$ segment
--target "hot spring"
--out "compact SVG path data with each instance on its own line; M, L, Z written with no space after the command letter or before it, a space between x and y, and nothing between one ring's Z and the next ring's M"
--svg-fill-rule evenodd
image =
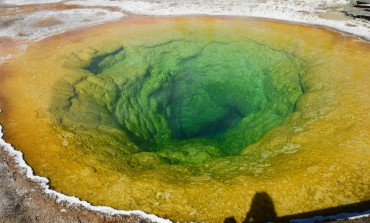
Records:
M125 210L142 210L174 221L221 222L230 216L241 222L251 208L253 195L264 193L269 195L278 216L290 215L365 201L370 199L369 118L369 96L368 92L370 45L365 41L321 28L249 19L213 17L177 17L169 18L133 17L127 20L63 34L34 43L24 53L17 55L1 68L0 97L3 110L0 114L6 141L24 153L25 159L38 175L49 177L51 188L66 194L76 196L95 205L104 205Z

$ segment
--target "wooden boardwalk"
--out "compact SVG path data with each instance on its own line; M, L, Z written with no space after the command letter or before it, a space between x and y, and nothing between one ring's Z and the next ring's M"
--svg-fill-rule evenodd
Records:
M355 1L353 5L353 9L347 10L345 12L346 14L355 18L361 18L365 19L370 20L370 0L358 0L360 1Z

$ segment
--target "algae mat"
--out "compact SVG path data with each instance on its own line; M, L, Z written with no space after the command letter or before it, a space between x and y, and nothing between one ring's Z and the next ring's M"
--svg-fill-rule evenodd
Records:
M54 190L83 199L95 205L105 205L124 210L140 209L175 221L222 222L230 216L239 221L244 220L256 195L265 196L278 217L370 200L369 93L369 75L370 43L321 28L239 18L201 17L176 17L170 18L132 17L127 20L55 36L36 43L1 67L1 123L4 127L5 139L24 154L26 161L39 175L48 177Z

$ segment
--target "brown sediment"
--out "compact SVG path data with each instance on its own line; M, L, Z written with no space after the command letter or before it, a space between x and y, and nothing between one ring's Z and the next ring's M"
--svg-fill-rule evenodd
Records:
M58 25L63 23L62 21L52 16L48 17L47 18L36 21L32 24L32 27L38 28L41 27L46 27Z
M239 220L245 217L254 193L261 190L268 192L275 202L277 214L282 215L315 210L318 206L322 208L359 201L370 198L368 169L370 169L369 146L364 137L369 135L368 110L368 98L369 69L367 65L370 49L370 44L353 37L326 30L321 28L238 18L200 17L185 17L163 18L135 16L127 20L66 33L40 41L14 60L9 61L0 72L0 77L7 76L1 82L0 97L7 103L0 115L4 129L5 139L25 154L25 159L38 175L47 176L56 190L70 195L74 195L98 205L107 205L122 209L140 209L179 221L220 221L226 217L233 215ZM164 29L178 36L191 30L195 26L207 30L210 38L221 28L241 36L245 31L243 27L248 26L248 38L265 42L277 49L283 49L301 56L311 64L311 75L302 79L307 85L307 89L316 89L306 92L305 98L298 102L298 110L287 124L292 128L278 128L267 134L243 153L258 160L275 153L287 143L300 144L300 149L293 154L285 153L278 154L266 163L273 167L262 168L262 172L254 176L244 176L225 182L208 181L194 178L195 185L180 186L164 183L159 180L132 178L111 170L90 156L88 162L81 160L82 155L62 145L64 135L54 128L48 116L48 106L50 102L50 87L69 70L65 67L63 57L75 54L82 59L92 58L88 47L104 50L114 49L122 41L137 42L137 36L148 41L153 41L168 34L155 30ZM289 131L289 139L279 137ZM320 91L327 88L330 92ZM306 120L302 124L298 119ZM294 126L299 122L303 126Z

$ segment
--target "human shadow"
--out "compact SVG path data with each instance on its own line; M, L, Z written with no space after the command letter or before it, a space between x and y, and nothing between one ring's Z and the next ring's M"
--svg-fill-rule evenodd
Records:
M250 209L246 216L244 221L242 222L245 223L251 223L249 222L258 223L263 223L271 221L274 221L277 216L272 198L270 197L268 193L264 192L257 192L254 196L252 200ZM235 223L237 222L234 217L229 217L224 220L224 223Z
M237 223L236 219L233 217L229 217L225 219L224 222L225 223Z
M257 192L253 197L250 209L243 223L255 222L256 223L262 223L266 222L273 221L277 216L272 198L270 197L268 193L264 192Z
M275 222L278 223L284 222L288 222L293 219L312 220L311 218L315 218L319 217L324 220L333 220L339 218L346 218L354 216L357 216L361 213L370 213L370 200L334 207L316 210L308 212L298 213L289 215L281 216L277 216L275 209L274 203L272 199L267 192L257 192L252 199L250 209L246 215L245 219L241 222L246 223L252 222L257 223ZM237 223L236 219L232 216L225 219L223 223Z

